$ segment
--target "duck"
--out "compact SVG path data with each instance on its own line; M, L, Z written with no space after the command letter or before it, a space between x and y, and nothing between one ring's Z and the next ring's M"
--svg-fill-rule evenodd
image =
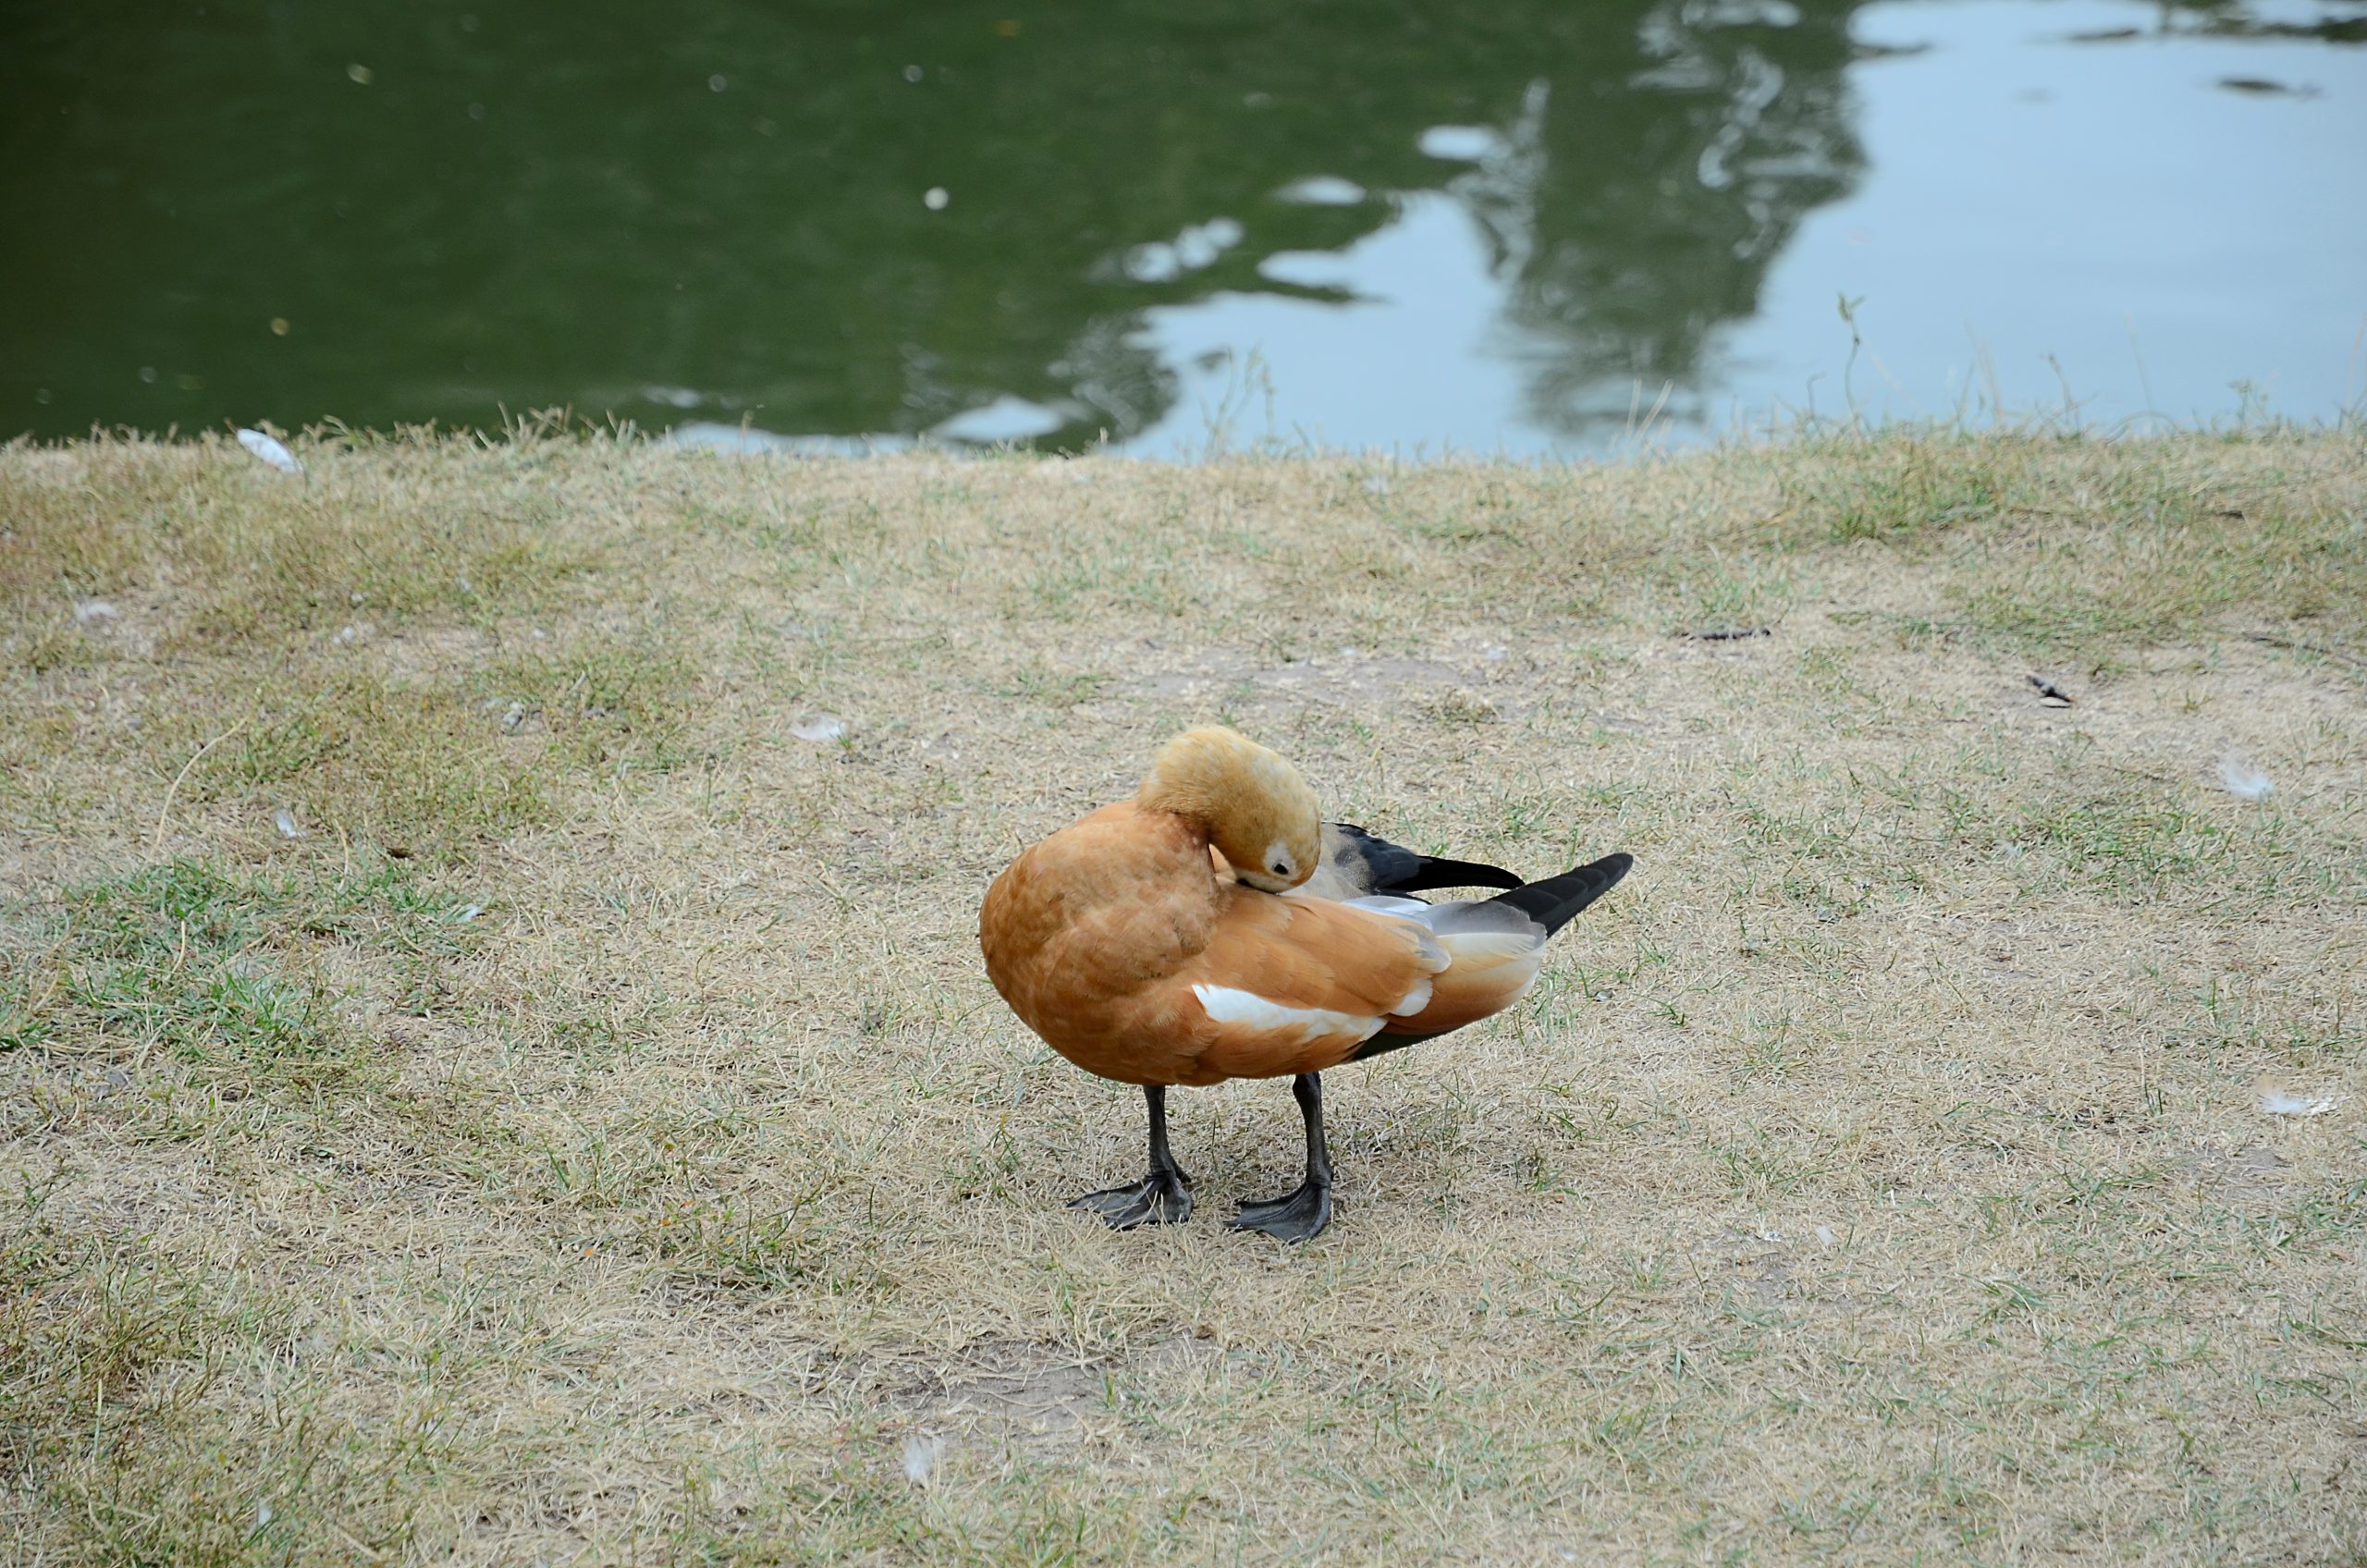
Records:
M1118 1229L1185 1222L1194 1211L1193 1182L1172 1156L1166 1116L1167 1090L1244 1078L1289 1077L1306 1136L1306 1177L1291 1193L1242 1206L1228 1225L1298 1243L1320 1234L1332 1219L1333 1174L1324 1126L1321 1072L1438 1038L1515 1005L1538 978L1548 940L1625 876L1633 857L1620 851L1533 883L1472 862L1433 862L1320 817L1313 791L1296 768L1275 752L1224 726L1187 729L1160 746L1134 796L1103 806L1026 849L992 881L980 908L979 939L989 981L1020 1020L1063 1058L1090 1073L1143 1090L1148 1116L1148 1170L1141 1181L1086 1193L1071 1202ZM1485 872L1515 884L1486 900L1426 902L1407 895L1431 887L1497 885L1434 880Z

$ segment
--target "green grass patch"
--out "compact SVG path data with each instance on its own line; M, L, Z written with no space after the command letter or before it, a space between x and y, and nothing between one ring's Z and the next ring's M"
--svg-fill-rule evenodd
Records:
M549 820L570 799L569 783L594 788L677 769L692 755L683 743L694 676L688 658L660 629L643 628L547 646L531 642L458 670L397 678L377 669L308 663L280 679L289 693L227 694L178 727L193 755L204 724L223 728L223 737L191 769L180 795L190 803L229 802L264 818L279 804L300 805L306 819L359 839L415 851L457 850Z
M84 1061L178 1063L193 1082L218 1095L338 1093L378 1079L374 1052L337 1017L337 994L321 979L317 959L325 942L358 937L422 957L451 952L464 941L456 903L419 888L395 866L309 889L295 878L234 875L197 862L178 861L75 886L54 906L14 905L7 914L30 937L0 953L0 1048L58 1052Z

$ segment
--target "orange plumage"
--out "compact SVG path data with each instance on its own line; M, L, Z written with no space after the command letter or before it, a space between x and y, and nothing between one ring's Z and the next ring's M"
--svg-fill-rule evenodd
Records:
M990 979L1024 1023L1070 1060L1099 1076L1145 1086L1152 1115L1152 1173L1142 1182L1078 1199L1121 1226L1188 1217L1189 1182L1166 1152L1163 1089L1233 1078L1292 1075L1308 1131L1309 1179L1296 1194L1245 1209L1235 1223L1299 1241L1318 1231L1330 1215L1330 1167L1322 1145L1318 1072L1344 1061L1443 1034L1512 1005L1539 974L1546 936L1625 874L1625 855L1478 903L1431 905L1390 897L1337 901L1296 890L1322 874L1339 887L1343 831L1411 865L1421 857L1318 821L1312 794L1289 763L1228 729L1191 730L1163 747L1134 799L1103 807L1024 852L991 886L981 912L980 938ZM1509 875L1459 862L1425 862L1430 876L1510 881Z

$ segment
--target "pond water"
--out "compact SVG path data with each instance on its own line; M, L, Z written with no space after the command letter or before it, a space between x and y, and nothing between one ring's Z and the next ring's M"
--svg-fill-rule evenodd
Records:
M627 5L618 2L85 4L0 13L0 436L271 423L485 426L549 405L732 446L1020 440L1170 456L1261 445L1586 455L1817 416L2034 417L2114 429L2262 416L2332 422L2367 398L2367 3L2129 4L2129 0L1596 0L1581 6L1257 3Z

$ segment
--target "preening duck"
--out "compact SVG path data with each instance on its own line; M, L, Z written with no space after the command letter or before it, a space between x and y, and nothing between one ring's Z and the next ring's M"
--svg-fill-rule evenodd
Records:
M1171 1157L1164 1115L1167 1087L1290 1075L1306 1133L1306 1178L1292 1194L1242 1207L1230 1224L1299 1242L1329 1224L1332 1180L1322 1122L1321 1071L1434 1038L1513 1006L1536 980L1547 938L1618 882L1632 863L1621 852L1482 901L1425 903L1399 894L1435 887L1518 884L1500 868L1423 858L1345 826L1322 823L1306 782L1284 758L1226 728L1188 730L1162 746L1134 798L1100 808L1025 851L991 885L981 912L980 938L990 980L1022 1020L1068 1060L1099 1076L1144 1087L1149 1117L1149 1170L1143 1181L1074 1199L1118 1227L1184 1221L1192 1212L1191 1182Z

